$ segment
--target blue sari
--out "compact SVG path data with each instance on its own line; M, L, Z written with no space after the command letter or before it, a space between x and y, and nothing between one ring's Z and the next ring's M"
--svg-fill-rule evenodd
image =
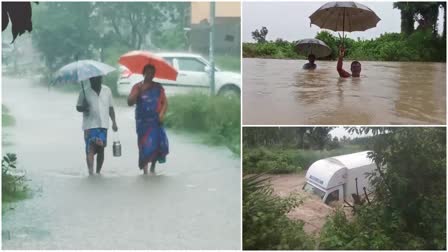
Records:
M169 147L167 135L159 119L159 114L162 104L166 100L164 89L159 83L155 83L154 87L144 91L137 99L135 112L136 124L136 129L138 137L139 157L139 168L141 169L150 163L158 161L160 163L164 163L166 156L169 152Z

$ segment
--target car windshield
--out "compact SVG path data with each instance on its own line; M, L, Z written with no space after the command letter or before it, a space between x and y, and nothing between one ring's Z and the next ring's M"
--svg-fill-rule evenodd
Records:
M304 187L303 189L307 192L317 195L321 200L325 196L325 192L312 185L308 183L307 183Z

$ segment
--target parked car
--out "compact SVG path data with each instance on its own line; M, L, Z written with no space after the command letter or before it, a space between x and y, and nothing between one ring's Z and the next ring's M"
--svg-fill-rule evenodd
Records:
M192 92L201 92L210 93L210 63L201 56L199 55L187 53L158 53L156 55L164 59L178 71L178 76L176 81L155 79L155 81L159 82L164 86L167 95L171 95ZM215 94L226 96L240 96L241 88L241 75L238 73L223 71L215 67ZM117 84L117 89L119 94L124 96L128 95L133 85L139 82L144 78L139 74L131 74L124 66L120 66L120 75Z
M362 198L365 194L364 189L368 194L372 190L370 182L369 184L368 174L374 171L376 166L374 162L368 156L369 151L365 151L351 154L332 157L319 160L313 163L308 170L306 174L306 183L303 188L304 190L317 195L326 205L333 201L350 201L354 194Z

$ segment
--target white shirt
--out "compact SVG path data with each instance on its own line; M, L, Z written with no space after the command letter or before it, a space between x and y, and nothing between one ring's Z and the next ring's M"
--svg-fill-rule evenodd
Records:
M85 90L85 96L86 96L89 109L89 112L83 112L83 121L82 126L83 130L94 128L109 128L109 108L113 106L113 102L112 93L109 87L102 85L101 86L100 94L98 95L89 85L84 86ZM84 95L83 91L81 89L78 99L77 106L83 106Z

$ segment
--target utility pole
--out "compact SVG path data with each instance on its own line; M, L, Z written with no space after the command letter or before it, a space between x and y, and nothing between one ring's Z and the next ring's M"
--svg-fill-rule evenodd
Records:
M209 24L210 22L209 41L209 59L211 67L210 72L210 85L211 95L215 95L215 69L214 48L214 43L215 23L215 1L211 1L210 4L210 19Z

